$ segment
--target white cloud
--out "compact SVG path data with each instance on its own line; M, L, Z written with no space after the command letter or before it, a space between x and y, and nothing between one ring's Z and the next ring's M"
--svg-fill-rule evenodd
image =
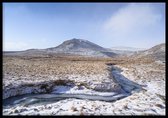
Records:
M108 43L111 47L114 46L120 45L130 47L144 48L148 48L159 43L162 43L165 39L164 35L165 31L164 27L164 11L162 10L154 4L146 3L131 3L124 7L122 7L117 11L113 13L111 17L110 17L105 21L104 22L102 29L103 35L109 40L106 42L112 42L110 43L112 44Z
M125 34L130 33L135 30L139 30L153 26L158 23L161 19L161 15L156 13L156 11L153 6L149 5L151 4L143 3L132 3L127 6L118 10L118 11L111 16L111 18L107 19L107 20L104 25L104 29L107 31L110 31L114 33L123 33Z

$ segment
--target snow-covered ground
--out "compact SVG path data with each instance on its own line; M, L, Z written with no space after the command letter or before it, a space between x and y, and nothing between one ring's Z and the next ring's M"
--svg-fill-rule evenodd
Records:
M71 98L43 105L39 105L21 106L16 106L5 109L3 109L3 115L165 115L166 111L165 110L165 83L164 72L162 73L159 68L154 68L153 65L133 65L133 67L130 66L129 68L124 66L118 66L117 64L117 67L121 68L123 72L117 72L122 74L124 76L115 76L118 77L120 82L124 82L127 84L127 90L130 91L132 90L132 87L129 88L128 85L137 84L141 85L142 86L142 90L140 91L132 92L133 94L129 96L119 100L112 102L108 102L95 100L95 101L80 99ZM70 86L59 85L54 87L53 88L51 93L67 93L84 94L106 96L113 95L116 93L114 92L101 92L86 88L85 86L78 86L74 85ZM121 77L128 78L128 80L121 81ZM155 74L151 74L148 72L151 72ZM142 76L137 76L139 75L136 73L138 73ZM126 86L123 85L122 87L126 87ZM159 74L156 73L159 72ZM140 77L141 79L138 78Z
M150 115L148 114L157 115L164 115L165 113L165 104L163 104L161 100L155 96L151 96L151 94L145 95L141 92L139 93L133 94L132 96L125 98L115 102L111 102L95 101L74 99L70 98L70 99L61 100L57 102L51 104L43 105L35 105L27 107L25 106L12 107L9 109L3 109L3 114L6 115L19 115L17 114L24 115Z

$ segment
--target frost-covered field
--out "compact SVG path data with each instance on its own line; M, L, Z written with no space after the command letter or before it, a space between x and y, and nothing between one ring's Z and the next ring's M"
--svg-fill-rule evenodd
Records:
M113 95L116 93L122 93L123 88L133 94L129 96L116 101L108 102L95 100L95 101L84 99L79 99L71 98L43 105L38 105L22 106L17 106L11 107L7 109L3 108L3 114L6 115L165 115L165 64L159 62L141 61L132 61L128 59L100 60L79 59L74 61L74 59L54 58L31 58L9 57L4 57L3 68L3 99L13 96L19 95L27 93L70 93L95 95L106 96ZM115 67L119 67L121 70L120 74L124 77L123 81L120 76L118 76L120 81L115 80L111 69L109 68L109 64L115 64ZM142 87L140 91L133 91L135 87L140 87L138 86Z

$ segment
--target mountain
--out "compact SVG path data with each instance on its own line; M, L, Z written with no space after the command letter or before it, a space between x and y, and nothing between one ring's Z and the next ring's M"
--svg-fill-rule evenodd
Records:
M156 61L160 61L165 62L165 43L164 43L154 46L151 48L147 50L141 51L139 54L138 52L136 56L139 57L150 57L156 60Z
M81 51L91 50L98 51L107 51L106 49L100 46L86 40L80 39L74 39L76 38L69 40L63 42L63 43L56 47L46 49L48 50L46 51L53 51L62 52L66 52Z
M117 46L119 47L113 47L108 49L115 53L119 55L125 56L123 55L129 56L134 54L140 51L144 50L146 49L141 48L127 47L121 46Z
M101 57L112 57L118 55L112 52L108 52L110 51L108 50L107 49L100 46L89 41L81 39L74 39L76 38L69 40L63 42L63 43L56 47L48 48L45 50L49 53L60 53L75 54L80 55Z
M33 55L37 56L35 55L52 54L64 54L79 55L95 57L113 57L117 55L117 54L113 52L108 50L108 49L102 47L89 41L81 39L74 39L76 38L69 40L65 41L61 44L55 47L44 49L30 49L23 51L19 51L15 53L8 53L9 56L9 54L12 55L26 55L24 56L29 55Z

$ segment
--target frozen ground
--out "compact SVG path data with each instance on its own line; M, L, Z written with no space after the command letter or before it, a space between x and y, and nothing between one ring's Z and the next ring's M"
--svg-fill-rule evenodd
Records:
M43 105L32 105L28 107L26 106L22 106L12 107L8 109L3 109L3 114L6 115L19 115L17 114L24 115L165 115L165 80L164 78L160 78L154 77L156 78L148 78L148 80L144 79L139 79L130 72L131 69L129 69L123 66L117 66L119 67L124 71L120 72L126 77L141 85L142 85L142 90L138 92L133 92L133 94L127 97L120 100L118 100L114 102L108 102L95 100L95 101L77 99L71 98L59 101L51 104L51 103ZM102 96L115 94L114 93L104 92L97 92L93 90L88 89L83 86L80 87L76 86L70 87L72 88L65 86L57 86L53 88L53 92L51 93L75 93L80 94L82 93L94 95L102 95ZM143 65L136 67L136 71L141 71L141 74L142 73L146 72L140 67L144 67L144 65ZM146 69L151 69L149 65L145 65ZM132 88L127 88L128 92ZM128 83L131 84L130 80Z
M71 98L58 101L46 104L23 105L10 107L11 108L3 108L3 115L165 115L166 111L165 110L165 63L158 62L144 63L132 62L117 64L114 66L120 68L120 70L113 70L110 76L107 70L109 69L102 65L104 64L99 64L92 65L93 62L82 63L78 64L78 62L73 63L72 65L67 67L62 64L63 67L60 69L70 69L66 71L64 70L61 72L66 72L70 70L75 70L79 71L79 73L73 75L68 74L64 76L60 75L67 78L60 82L60 78L49 76L44 76L46 77L40 75L38 79L28 78L31 73L26 75L22 70L17 72L17 69L20 69L23 64L17 64L20 66L15 69L13 66L14 70L10 70L11 66L9 62L6 64L10 65L3 68L7 70L9 69L10 71L6 71L4 75L5 79L3 77L3 99L7 98L11 96L28 93L44 93L48 92L55 93L69 93L95 95L106 96L113 95L117 93L122 93L122 90L126 91L131 93L131 95L116 101L109 102L94 100L96 101L85 99L79 99ZM20 71L24 73L21 75L25 75L25 79L21 79L13 72L19 73ZM42 69L46 66L41 65L40 61L38 61L35 67L38 67L38 63L42 67L38 69ZM51 64L55 66L51 69L52 71L60 62L56 64ZM87 72L85 75L78 74L81 72ZM10 74L14 75L12 79ZM27 69L32 65L28 63L29 67ZM86 69L90 69L88 72L84 70L88 70ZM65 65L70 64L66 62ZM35 71L39 72L37 68ZM118 79L110 77L113 76ZM87 64L87 67L83 67ZM80 67L78 70L76 67ZM93 73L95 74L90 74L89 72ZM74 65L74 69L72 68ZM56 67L55 73L57 69ZM101 69L105 69L102 71Z
M163 103L162 99L159 98L155 95L151 93L145 93L145 95L143 91L142 92L136 93L126 98L119 100L115 102L106 102L100 101L94 100L96 101L85 100L73 99L73 98L62 100L59 101L51 104L43 105L24 106L10 107L12 108L7 109L3 109L3 114L6 115L54 115L164 115L165 113L165 103Z

